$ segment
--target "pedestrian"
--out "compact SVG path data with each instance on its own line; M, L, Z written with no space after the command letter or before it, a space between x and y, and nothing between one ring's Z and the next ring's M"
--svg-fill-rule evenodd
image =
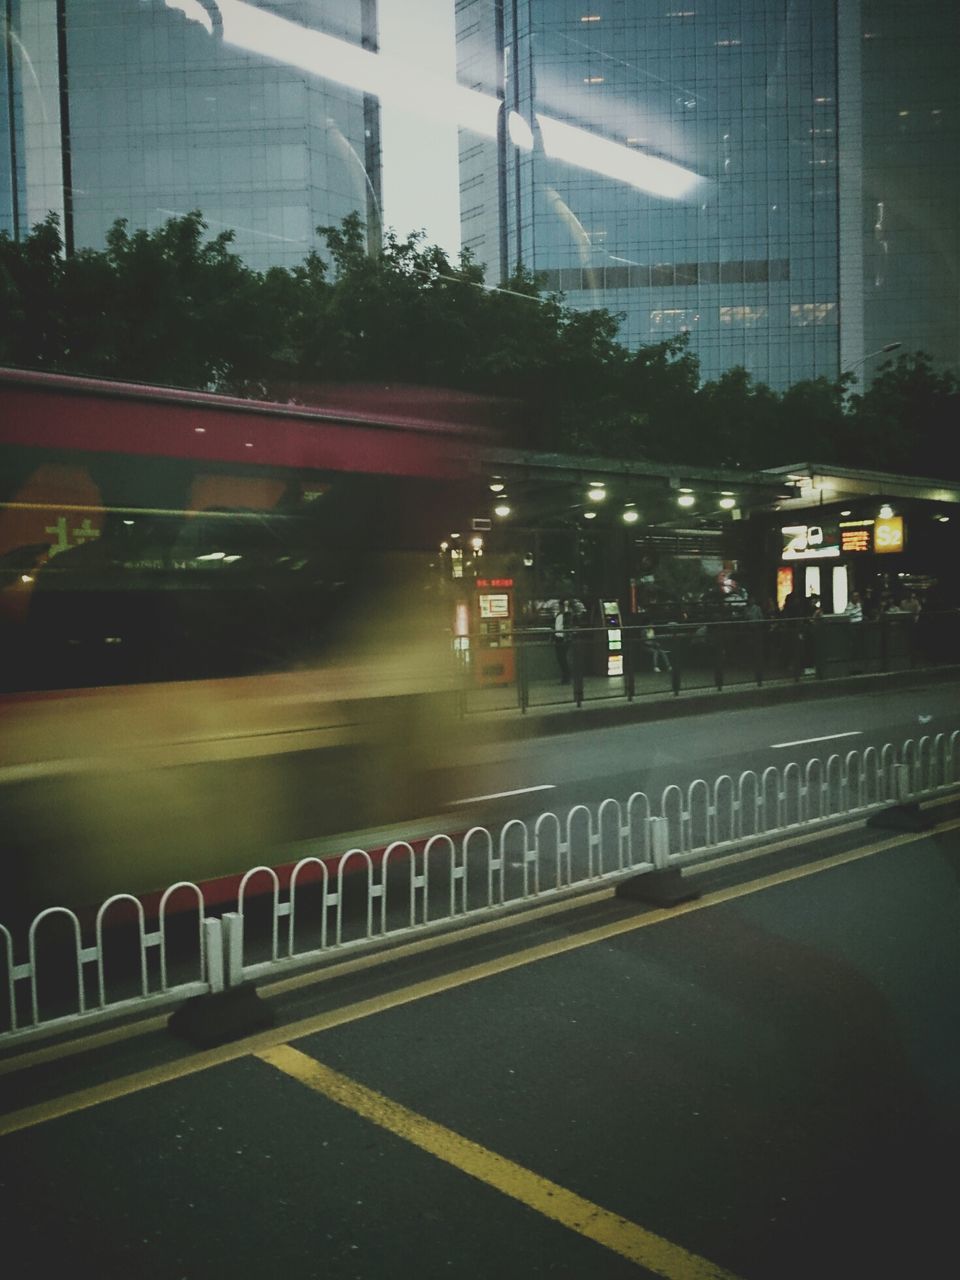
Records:
M645 632L645 645L652 654L653 664L653 673L659 673L663 671L668 672L672 670L670 659L660 640L654 627L648 626Z
M560 674L560 683L563 685L571 683L569 657L572 621L569 601L562 600L554 617L554 626L553 637L556 656Z
M804 616L804 605L801 597L796 590L792 590L785 598L782 610L782 617L786 619L795 619Z
M851 595L847 605L844 610L843 616L851 622L858 623L863 622L863 606L859 592L854 591Z
M752 622L762 621L764 617L763 610L755 598L751 597L747 597L747 603L744 615L745 620Z

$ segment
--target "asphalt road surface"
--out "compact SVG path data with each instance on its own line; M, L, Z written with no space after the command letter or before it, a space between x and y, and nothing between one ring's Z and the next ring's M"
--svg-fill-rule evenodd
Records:
M926 835L824 837L805 866L769 859L703 875L704 898L674 912L653 912L611 897L365 966L345 965L322 981L275 987L269 994L279 1025L255 1038L201 1054L187 1050L156 1023L0 1067L0 1238L11 1270L99 1280L215 1280L223 1275L311 1280L613 1278L657 1275L670 1280L901 1280L952 1272L960 1039L960 848L956 806L940 808L938 829Z

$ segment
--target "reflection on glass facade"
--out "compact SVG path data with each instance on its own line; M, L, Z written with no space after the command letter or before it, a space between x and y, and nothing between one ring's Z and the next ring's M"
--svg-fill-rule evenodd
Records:
M200 208L213 231L236 230L235 249L254 267L298 263L315 243L314 229L358 209L376 232L379 228L377 108L370 95L283 61L303 32L322 32L344 45L375 46L375 12L372 0L279 0L267 6L215 4L194 0L13 0L5 77L7 143L0 178L4 229L23 232L53 208L62 216L69 243L99 247L113 219L124 216L135 227L154 227L172 215ZM263 17L274 20L264 28L253 20ZM259 41L277 57L257 52Z
M955 0L937 0L914 7L888 0L860 0L859 74L851 88L859 87L862 133L860 205L855 209L862 246L863 352L870 353L895 340L907 350L925 350L938 361L957 367L960 363L960 82L956 69L960 50L960 17Z
M213 230L234 229L237 249L252 266L293 265L316 243L315 228L358 209L375 244L385 221L403 234L419 226L454 251L458 236L497 282L521 261L577 307L604 306L623 315L621 336L632 345L687 333L707 378L739 363L774 386L854 367L867 379L880 348L894 342L958 363L958 122L960 111L955 0L930 0L918 9L889 0L417 0L0 0L6 38L0 68L0 229L21 236L52 209L61 215L69 244L99 246L115 217L145 228L199 207Z
M495 6L484 0L458 4L461 79L501 93L507 122L496 145L465 138L462 149L462 211L465 243L489 267L502 272L521 259L576 306L604 305L624 314L622 333L632 345L687 331L707 378L740 363L775 386L838 369L838 318L836 14L834 0L801 0L774 7L760 0L664 0L659 6L614 0L527 0ZM701 179L680 198L599 175L551 156L536 123L543 114L569 120L640 155L669 158ZM534 136L532 147L516 145L510 112L522 118Z

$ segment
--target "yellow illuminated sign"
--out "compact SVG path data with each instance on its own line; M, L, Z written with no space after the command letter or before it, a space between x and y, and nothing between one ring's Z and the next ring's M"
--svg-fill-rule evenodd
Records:
M903 517L899 516L883 518L877 518L874 527L874 552L879 553L897 553L904 550L904 530Z

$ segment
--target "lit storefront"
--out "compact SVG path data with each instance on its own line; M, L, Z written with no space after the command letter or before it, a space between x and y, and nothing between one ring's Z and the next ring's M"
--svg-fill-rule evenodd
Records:
M777 502L772 518L770 511L752 513L750 524L763 524L763 536L755 540L763 561L753 563L753 577L782 611L793 594L789 609L810 612L809 597L817 597L823 614L842 614L856 591L869 614L899 608L915 594L925 608L955 607L960 601L960 580L956 572L960 526L960 485L907 477L840 469L828 472L810 467L793 469L785 476L795 495Z

